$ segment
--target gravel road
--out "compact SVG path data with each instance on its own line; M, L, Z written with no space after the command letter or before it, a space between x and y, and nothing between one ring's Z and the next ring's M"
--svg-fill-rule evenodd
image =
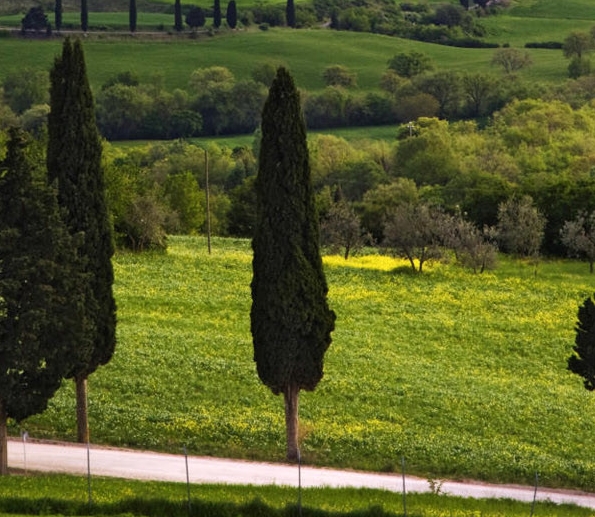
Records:
M89 468L92 475L132 479L186 482L186 460L183 454L177 455L93 446L88 447L77 444L13 440L8 441L8 462L10 468L44 472L55 472L87 475ZM191 483L218 483L264 485L297 486L300 474L296 465L241 461L206 457L188 456L188 476ZM327 486L332 487L362 487L400 492L404 489L402 475L339 470L302 466L301 471L301 487ZM531 502L535 493L534 487L514 485L501 485L472 482L459 482L444 480L441 485L441 492L446 494L474 498L505 498ZM595 509L595 494L573 491L538 488L536 497L538 501L548 500L555 503L568 503ZM407 492L430 492L429 482L425 479L408 476L404 479Z

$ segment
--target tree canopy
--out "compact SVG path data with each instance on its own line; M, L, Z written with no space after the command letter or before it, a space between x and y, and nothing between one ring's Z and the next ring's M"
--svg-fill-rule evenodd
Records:
M256 180L257 208L256 222L252 246L254 251L253 262L251 325L257 371L262 382L276 394L283 393L285 401L288 459L295 460L299 457L297 441L297 410L299 390L314 390L322 377L324 355L331 341L331 333L334 328L335 315L327 303L327 286L319 250L319 229L312 186L305 127L298 94L292 77L285 68L280 67L272 84L263 111L259 167Z

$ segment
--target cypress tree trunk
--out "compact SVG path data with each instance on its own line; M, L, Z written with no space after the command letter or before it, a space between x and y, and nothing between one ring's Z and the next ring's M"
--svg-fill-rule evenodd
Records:
M77 441L80 443L89 443L90 439L88 420L88 411L87 402L88 398L87 389L87 378L82 376L75 377L76 397L77 431Z
M8 475L8 467L7 434L7 414L4 401L0 398L0 475Z
M288 461L295 462L299 460L299 446L298 442L299 436L299 386L295 385L289 385L284 393L285 412L286 432L286 438L287 442L286 455Z

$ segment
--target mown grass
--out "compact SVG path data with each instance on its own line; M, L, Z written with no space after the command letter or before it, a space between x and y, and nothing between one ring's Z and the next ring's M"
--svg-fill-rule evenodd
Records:
M595 402L578 378L565 369L572 348L577 307L593 290L594 280L585 264L561 261L541 263L535 276L533 266L504 260L497 271L477 276L454 265L435 265L422 275L411 274L407 264L388 257L369 255L345 260L336 256L325 257L331 304L338 317L332 345L326 356L325 376L315 392L301 394L301 449L307 463L386 471L398 470L401 456L405 455L410 472L433 477L466 478L531 483L537 471L544 485L595 489L595 466L591 437L595 418ZM185 445L191 453L282 461L285 443L282 399L272 395L258 380L253 362L249 324L251 265L250 244L244 240L216 239L210 256L203 238L174 237L166 254L117 254L115 262L119 344L113 360L90 378L90 416L93 442L180 452ZM27 420L25 427L31 436L73 440L75 427L73 384L67 382L44 414Z
M87 479L60 475L45 475L36 477L13 476L4 479L0 487L0 516L35 515L73 515L163 517L209 516L214 517L246 516L275 517L306 516L327 517L386 517L404 515L402 493L365 489L304 488L301 492L301 512L297 506L298 494L296 488L269 486L203 485L190 487L190 510L188 506L188 493L186 484L134 481L99 478L92 479L92 500L89 506ZM428 493L412 494L406 496L406 513L412 517L525 517L530 514L530 504L508 500L468 499ZM571 505L556 505L546 502L537 502L534 509L535 514L544 517L584 517L593 515L593 511Z
M89 24L90 30L96 30L100 27L118 30L127 30L129 27L129 14L127 10L120 12L93 12L89 13ZM173 14L154 13L139 11L137 14L137 31L154 31L162 26L166 30L173 30L174 18ZM64 12L62 19L63 29L71 27L74 29L80 28L80 12ZM23 14L10 15L0 16L0 26L20 27ZM53 12L47 11L48 19L53 26L54 18Z
M357 74L358 88L362 91L378 90L381 78L387 67L388 60L400 51L416 50L426 53L435 61L437 69L500 73L490 65L495 49L465 49L425 43L379 35L318 29L291 31L282 29L227 32L214 37L202 36L195 41L186 36L157 41L142 41L135 38L113 39L109 36L87 39L84 44L89 79L96 92L102 84L119 72L133 71L145 82L162 75L166 89L187 88L190 75L195 69L213 66L224 66L230 69L238 79L249 79L254 68L265 62L282 63L290 68L299 87L308 90L316 91L324 88L323 71L328 65L343 64ZM0 47L0 81L7 73L23 67L49 70L55 57L60 51L61 40L26 40L10 38L2 40ZM518 74L536 80L560 82L567 77L567 62L560 51L533 49L529 51L534 65Z

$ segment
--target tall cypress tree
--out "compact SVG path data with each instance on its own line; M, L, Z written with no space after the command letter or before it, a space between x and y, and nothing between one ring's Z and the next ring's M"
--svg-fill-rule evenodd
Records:
M235 29L237 22L237 8L235 0L230 0L228 3L226 13L226 20L227 24L230 29Z
M87 338L93 345L93 352L89 358L87 354L78 355L76 363L69 376L74 378L77 386L77 414L78 440L85 442L89 439L86 404L86 389L88 376L111 359L115 347L116 309L112 290L113 282L113 272L111 260L114 250L106 202L103 172L101 165L102 146L96 124L93 99L87 77L83 49L80 40L73 42L66 38L63 45L62 55L56 59L50 74L50 112L48 116L48 137L47 166L50 180L57 180L59 202L66 212L65 220L71 235L82 235L81 253L86 259L85 270L89 275L85 310L90 322L87 331Z
M575 345L573 348L573 353L568 360L568 369L574 373L583 377L584 386L587 390L591 391L595 390L595 301L593 297L588 297L578 311L578 321L576 327Z
M61 30L62 22L62 0L55 0L55 7L54 11L55 19L55 30L59 32Z
M294 0L287 0L286 7L286 23L288 27L295 28L296 26L296 16Z
M55 191L47 185L46 178L28 157L24 132L11 129L6 158L0 166L0 419L0 475L7 474L7 440L6 425L8 416L19 421L43 411L71 367L71 354L73 345L81 336L84 321L81 286L84 282L78 266L77 249L61 218Z
M217 29L220 27L222 18L221 7L220 0L214 0L213 17L213 26Z
M129 0L129 28L131 33L134 33L136 31L137 23L137 11L136 0Z
M174 27L176 31L181 32L183 29L183 21L182 16L181 1L179 0L175 0L174 9Z
M81 0L81 29L84 33L88 31L88 0Z
M257 217L252 245L254 254L253 263L251 327L257 372L262 382L275 393L284 395L287 441L287 459L293 460L299 459L298 436L298 403L300 390L314 390L322 377L324 355L331 341L331 333L334 328L335 314L327 305L327 287L320 256L318 219L315 206L305 128L298 92L291 76L285 68L280 67L272 84L262 112L262 135L259 158L259 168L255 183L257 196Z

